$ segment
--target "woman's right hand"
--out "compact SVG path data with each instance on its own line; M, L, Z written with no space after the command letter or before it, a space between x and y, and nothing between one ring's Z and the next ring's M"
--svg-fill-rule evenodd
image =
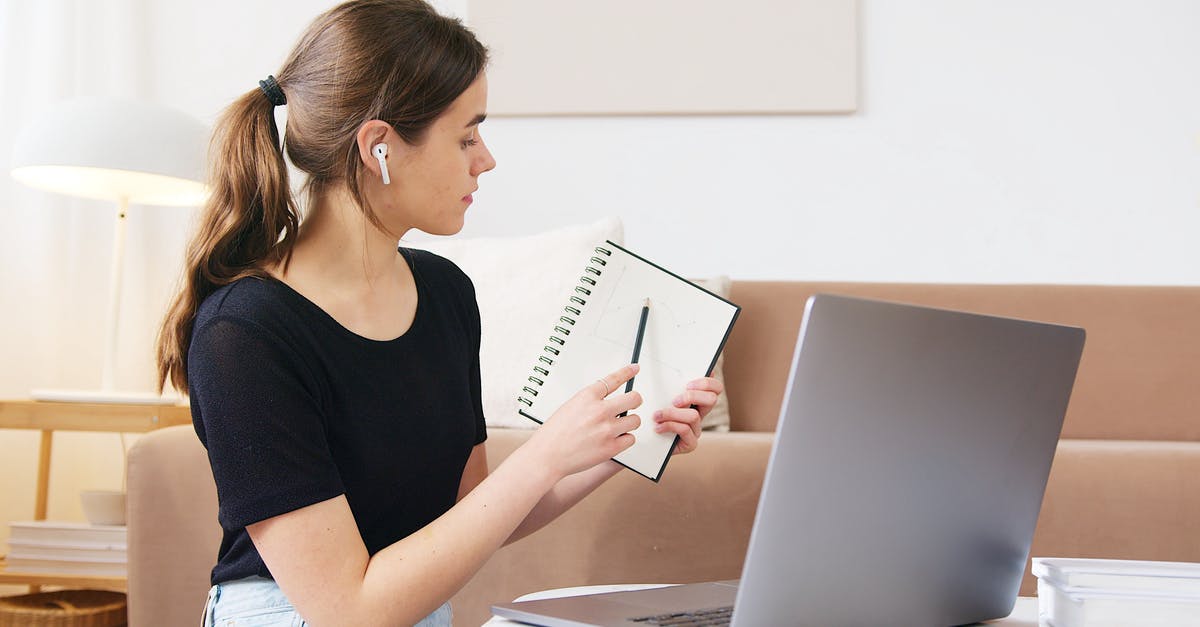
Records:
M560 478L589 468L609 459L633 445L635 437L630 433L641 424L638 414L618 415L642 405L642 396L636 391L609 395L610 391L617 390L637 373L639 368L638 364L630 364L619 369L583 388L551 415L528 442Z

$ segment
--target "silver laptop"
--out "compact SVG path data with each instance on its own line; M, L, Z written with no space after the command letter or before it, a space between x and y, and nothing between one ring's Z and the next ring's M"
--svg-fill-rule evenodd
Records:
M801 625L959 625L1007 616L1014 606L1084 342L1084 331L1078 328L831 295L815 295L807 303L740 580L494 605L495 615L543 626L689 624L731 623L734 627Z

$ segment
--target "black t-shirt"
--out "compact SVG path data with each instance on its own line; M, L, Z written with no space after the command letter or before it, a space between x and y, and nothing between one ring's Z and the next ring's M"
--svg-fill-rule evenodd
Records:
M486 440L479 372L480 319L471 280L452 262L422 250L400 249L413 272L419 302L410 329L394 340L376 341L354 334L298 292L276 279L243 278L208 296L198 310L188 357L188 378L194 427L207 449L218 492L218 519L225 532L212 578L213 584L254 576L272 577L244 528L250 524L344 494L370 555L430 523L454 505L464 466L473 446Z

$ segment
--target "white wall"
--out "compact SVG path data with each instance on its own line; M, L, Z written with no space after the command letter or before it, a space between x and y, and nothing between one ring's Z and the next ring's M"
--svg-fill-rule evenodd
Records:
M862 3L862 107L853 116L791 117L496 120L484 125L500 167L485 179L467 233L516 233L545 224L571 223L596 212L616 212L626 220L631 245L692 275L726 272L738 278L1107 283L1200 283L1200 259L1191 244L1200 232L1200 24L1200 4L1192 2L990 2L939 1Z
M1200 2L1185 0L1073 0L1050 3L931 0L905 3L863 0L861 7L861 108L854 116L490 119L482 130L500 165L483 179L463 235L517 234L617 214L625 220L628 245L686 275L729 274L738 279L826 279L920 281L1200 284L1200 255L1191 244L1200 232ZM57 199L0 181L0 397L21 397L32 387L96 387L98 383L111 230L102 204ZM104 83L79 81L74 93L52 93L26 85L4 84L5 100L25 89L30 112L42 101L123 86L143 98L173 104L211 123L223 105L275 70L307 20L332 4L316 0L270 3L211 0L202 3L127 1L144 29L137 81L122 75L123 62L91 59L107 71ZM129 226L119 386L147 390L152 380L151 344L178 270L191 213L179 209L135 208ZM58 437L51 516L79 517L75 494L84 487L116 487L121 473L113 436ZM0 521L32 513L33 434L0 432ZM0 148L7 149L20 119L0 119ZM46 43L40 53L0 58L1 64L40 63ZM462 0L445 0L441 6L461 12Z

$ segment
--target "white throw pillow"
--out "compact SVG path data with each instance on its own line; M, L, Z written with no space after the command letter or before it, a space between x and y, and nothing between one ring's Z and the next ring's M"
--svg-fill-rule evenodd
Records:
M482 326L480 361L484 413L489 427L536 428L537 423L519 414L517 397L553 328L553 323L566 298L578 283L588 258L588 251L605 240L624 244L623 227L618 218L610 217L591 224L566 227L522 237L484 237L411 242L400 242L402 246L424 249L449 259L458 265L473 281L479 306Z

